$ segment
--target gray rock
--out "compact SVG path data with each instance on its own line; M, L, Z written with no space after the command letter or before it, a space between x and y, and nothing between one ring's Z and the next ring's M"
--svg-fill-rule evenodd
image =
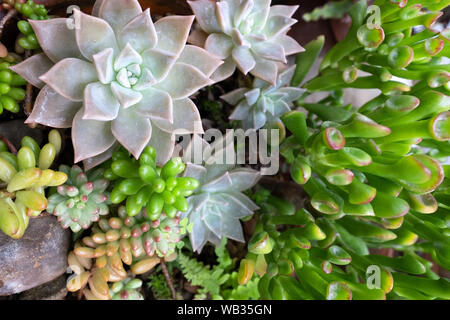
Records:
M67 267L67 256L70 243L70 232L62 228L54 216L48 216L30 220L29 226L24 235L21 239L15 240L0 232L0 296L15 294L38 286L55 279L64 273Z
M50 282L44 284L32 289L28 290L24 292L19 295L19 300L62 300L66 297L67 293L66 284L67 278L64 274L56 279Z

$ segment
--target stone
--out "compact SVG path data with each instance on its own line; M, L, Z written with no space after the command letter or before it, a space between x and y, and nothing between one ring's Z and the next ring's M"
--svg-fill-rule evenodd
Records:
M33 219L31 219L28 227L24 235L21 239L15 240L0 232L0 296L16 294L48 282L55 279L67 271L67 256L70 244L70 231L64 230L53 216L46 216Z
M66 285L67 279L66 275L62 275L56 279L24 292L19 295L19 300L62 300L66 297L67 293Z

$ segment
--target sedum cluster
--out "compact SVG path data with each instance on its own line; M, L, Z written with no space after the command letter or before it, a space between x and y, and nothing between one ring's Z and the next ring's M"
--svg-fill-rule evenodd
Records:
M424 258L410 247L400 256L396 258L370 253L368 245L379 245L396 234L368 221L345 218L334 220L325 216L315 217L303 208L296 211L292 204L272 195L267 190L261 189L252 197L262 209L252 238L248 244L248 255L241 261L238 280L242 284L248 283L255 273L261 277L258 286L259 292L264 299L325 300L351 300L416 299L449 299L450 284L432 271L433 263ZM372 283L368 277L375 272L379 277L379 284ZM404 241L412 236L402 236ZM295 272L296 278L292 277Z
M41 148L33 138L27 136L22 139L21 146L16 155L10 152L6 151L6 146L2 143L0 155L0 228L4 233L13 238L17 239L22 237L28 225L30 217L37 217L41 212L47 208L48 202L45 193L46 188L63 184L67 179L67 175L63 172L51 170L50 168L61 147L61 136L57 130L52 130L49 134L49 142Z
M92 234L83 238L75 246L74 251L69 254L69 265L75 276L68 283L67 287L69 291L77 291L84 288L85 296L89 299L90 292L95 294L97 286L106 289L108 282L117 282L125 280L128 275L124 265L130 266L130 272L137 275L147 272L156 266L162 259L170 261L176 258L176 251L177 245L187 230L187 219L181 220L179 216L171 218L163 214L156 220L150 221L143 212L132 217L128 216L125 206L120 206L117 214L109 218L101 218L92 228ZM89 284L90 291L86 292L85 284ZM108 294L104 293L103 298L111 298Z
M173 219L179 211L184 212L189 208L186 197L192 194L199 184L196 179L188 177L178 177L185 169L185 165L179 157L173 158L167 161L165 165L161 167L157 167L156 162L156 150L150 146L145 148L138 160L131 158L128 152L120 150L113 154L111 166L105 171L105 177L113 181L115 185L111 193L111 203L118 204L126 200L126 211L129 216L134 216L143 210L150 220L154 221L159 219L162 213Z
M0 59L0 115L5 110L14 113L18 113L20 109L19 103L25 99L26 93L23 87L26 83L26 81L22 77L8 69L9 67L17 63L17 56L9 54L5 57Z
M14 7L19 13L23 15L25 19L36 20L44 20L48 19L47 11L43 4L36 4L33 0L29 0L23 3L18 1L14 2ZM21 34L16 42L22 49L29 50L35 50L40 48L38 40L30 24L27 20L21 20L16 24Z
M60 165L59 171L64 172L68 177L66 183L57 187L57 192L48 198L47 212L56 215L63 228L69 228L74 232L89 228L92 223L98 221L100 217L109 213L109 193L105 191L109 185L109 181L103 177L104 173L104 169L96 169L86 173L78 166L69 167L65 165Z

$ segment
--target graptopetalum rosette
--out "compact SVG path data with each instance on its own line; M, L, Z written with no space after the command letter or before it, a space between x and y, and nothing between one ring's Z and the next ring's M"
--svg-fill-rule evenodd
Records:
M181 217L188 217L192 228L190 235L193 250L200 252L208 241L218 246L223 236L237 241L244 242L244 236L240 223L240 219L251 215L259 208L243 192L253 187L258 181L260 177L259 172L249 168L236 168L236 162L226 163L231 154L235 160L234 140L229 138L232 132L210 145L196 134L185 150L184 159L187 164L184 175L199 180L200 187L195 190L193 195L188 198L189 207L188 212L182 213ZM202 150L204 158L202 164L195 164L196 160L195 156L198 150Z
M37 123L56 128L72 128L72 138L75 154L75 163L84 160L86 170L108 159L119 142L137 158L149 143L157 149L158 163L164 164L174 151L175 134L198 133L203 132L199 111L188 97L212 81L208 78L223 62L203 49L185 44L195 16L167 16L153 24L149 9L143 12L137 0L97 0L90 16L76 9L72 18L59 18L42 21L29 20L44 51L11 68L32 84L41 89L27 123Z
M299 6L288 6L280 5L270 6L271 0L224 0L218 1L202 0L188 1L196 16L200 29L194 31L190 38L191 42L204 47L209 52L226 61L213 75L212 80L221 81L231 76L237 67L245 74L249 73L274 85L276 82L279 64L286 63L286 56L301 52L304 50L295 40L287 35L291 26L297 22L292 16Z
M293 66L281 71L277 78L276 86L257 78L253 80L252 88L238 88L220 97L232 105L237 106L229 118L232 120L240 120L244 129L253 129L257 130L265 126L269 126L275 122L280 122L280 117L285 113L290 111L294 101L298 99L305 90L295 87L290 87L289 85L295 70L297 66Z

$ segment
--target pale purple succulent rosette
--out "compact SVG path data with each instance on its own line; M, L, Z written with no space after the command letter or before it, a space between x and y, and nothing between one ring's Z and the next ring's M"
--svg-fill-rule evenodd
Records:
M263 127L269 127L274 121L280 121L280 117L285 113L290 111L294 101L298 99L306 90L289 86L295 71L296 66L292 66L280 73L278 77L275 86L257 78L254 79L252 88L240 88L232 91L222 96L221 99L236 107L229 119L242 121L242 125L244 129L252 129L257 130Z
M187 163L184 176L192 177L198 180L201 186L187 199L189 206L188 212L182 213L182 218L188 217L193 226L190 235L191 244L194 251L200 252L208 241L219 247L222 238L227 238L241 242L245 242L240 219L252 215L259 207L243 193L257 184L260 178L260 173L250 168L236 167L235 163L226 163L226 157L235 158L234 140L226 136L210 145L204 140L195 134L185 151L184 160ZM201 165L194 163L196 144L202 150L209 149L206 158ZM217 163L220 158L222 163Z
M143 12L137 0L97 0L91 16L74 9L73 19L59 18L42 21L30 21L43 52L33 56L12 68L29 82L41 89L27 123L37 123L56 128L71 128L76 162L83 161L87 170L108 159L120 142L137 159L147 144L154 146L157 152L157 161L162 166L172 155L175 142L175 134L203 133L200 115L195 104L188 98L203 87L212 83L209 76L224 62L201 48L185 44L195 16L167 16L153 23L148 9Z
M286 34L297 21L292 17L299 6L288 6L280 5L270 6L271 0L222 0L217 2L210 0L194 0L188 2L196 16L200 29L194 30L190 37L191 42L204 47L207 51L226 61L211 77L216 82L224 80L232 75L237 66L241 72L245 74L249 73L256 77L275 85L278 72L278 65L286 63L286 56L305 51L295 40Z

